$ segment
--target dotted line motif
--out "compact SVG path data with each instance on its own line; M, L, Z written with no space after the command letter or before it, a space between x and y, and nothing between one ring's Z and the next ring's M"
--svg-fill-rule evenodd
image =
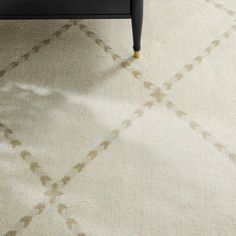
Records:
M236 16L236 12L233 10L229 9L224 5L220 3L218 3L212 0L205 0L206 2L211 4L216 8L223 11L231 17L235 17Z
M127 70L132 74L134 78L142 80L145 88L152 91L149 95L155 99L148 101L141 107L146 107L151 108L157 102L161 102L166 95L161 89L151 82L146 80L140 71L130 69L131 62L122 60L121 56L114 52L112 48L109 46L84 24L79 24L80 30L86 34L89 38L93 39L96 44L103 48L105 52L111 55L112 59L118 63L122 67ZM88 163L94 159L108 147L112 142L114 138L118 138L120 133L124 130L124 126L119 128L111 132L111 136L104 140L100 145L93 149L85 156L84 160L76 164L72 170L71 170L57 183L60 188L68 184L74 176L81 172ZM192 71L196 66L202 62L204 58L210 55L212 51L220 45L221 41L216 39L212 41L210 45L206 48L200 56L195 57L193 63L185 65L181 73L178 73L167 82L162 85L167 89L165 90L170 90L172 86L175 82L179 82L183 78L186 73ZM138 117L133 117L133 115L122 123L123 126L124 124L126 129L131 126L136 119L144 114L145 110L142 108L135 111L134 114L138 114ZM223 33L220 38L225 39L229 38L232 32L236 31L236 24L230 26L230 28ZM230 153L231 159L234 154Z
M21 154L21 157L29 163L31 171L39 176L43 186L51 187L57 195L52 197L50 201L54 202L56 197L61 195L57 193L64 186L68 184L72 177L81 172L88 163L93 160L110 146L112 142L116 140L122 132L132 125L135 120L143 116L145 112L153 107L157 103L161 103L166 95L161 89L151 82L144 79L144 77L140 71L128 69L131 65L131 61L122 61L122 58L117 54L112 52L112 48L106 45L103 40L96 38L96 34L88 29L85 25L80 24L80 29L89 37L95 40L96 45L103 47L104 51L111 54L113 60L118 62L122 67L130 71L134 78L143 80L144 87L153 92L149 95L153 98L144 104L140 108L134 111L130 117L122 122L121 126L116 129L114 129L106 139L88 153L81 162L77 163L58 183L51 184L51 178L46 176L45 174L41 169L36 160L33 162L34 157L26 150L17 149L21 146L21 142L13 137L13 132L2 124L0 128L3 132L10 145ZM167 82L162 85L166 90L170 90L173 84L183 79L185 73L193 70L196 65L201 63L206 56L210 55L214 48L218 47L223 39L229 38L232 32L236 31L236 26L235 24L222 34L220 39L214 40L209 47L207 47L202 55L196 57L192 63L185 66L183 70L178 73ZM226 154L233 162L236 159L235 154L230 153L227 149L226 146L212 139L212 135L200 127L200 126L197 122L187 119L187 114L183 111L179 110L171 101L165 103L167 108L173 111L180 118L185 120L193 130L200 132L204 139L206 139L212 143L218 151ZM11 63L4 69L0 71L0 80L6 73L15 68L35 54L39 52L41 48L51 43L51 41L59 37L63 33L67 31L72 25L76 25L78 21L71 21L71 24L67 24L62 26L61 30L55 32L51 38L44 40L34 47L27 53L21 56L18 60ZM34 208L32 213L21 218L14 230L8 232L4 235L9 236L16 235L19 230L27 227L35 216L41 214L46 207L45 203L39 203ZM68 211L68 206L62 203L57 205L57 210L59 214L65 217L68 229L72 232L79 236L85 236L85 233L79 231L77 221L69 216ZM235 13L232 11L228 10L220 4L216 5L216 7L227 12L232 17ZM50 195L50 190L45 195ZM204 0L208 2L213 2L209 0Z
M60 204L57 204L57 210L58 214L59 214L65 219L66 223L67 229L71 231L74 235L79 236L86 236L86 234L82 231L81 230L79 226L78 222L75 218L71 217L70 213L69 212L69 208L66 204L62 203L58 203Z
M126 119L122 122L120 126L115 129L111 131L110 135L106 138L98 145L89 151L82 160L78 163L69 171L65 174L57 184L59 188L61 188L68 184L71 180L73 178L85 168L89 163L95 159L107 149L112 143L119 138L120 134L126 130L131 126L132 126L135 121L143 116L146 111L151 109L154 105L156 102L160 103L162 99L165 95L160 92L156 91L155 97L153 94L153 99L147 101L137 109Z
M32 222L35 217L40 215L46 208L46 204L45 202L42 202L38 203L34 206L32 211L28 214L21 218L15 225L12 230L11 230L4 234L4 236L15 236L20 232L29 226Z
M152 91L149 95L158 98L160 103L164 100L162 99L168 95L161 91L168 91L172 88L174 84L180 81L184 78L186 74L192 71L199 65L203 62L203 60L209 56L215 49L219 47L222 42L230 37L236 30L236 23L234 23L216 39L212 41L208 47L206 47L202 53L195 57L191 63L185 65L182 70L172 77L168 81L163 83L162 90L156 85L150 81L145 80L143 74L139 71L130 69L131 63L129 60L125 61L122 60L121 56L114 52L112 48L105 43L93 32L89 29L84 24L80 24L80 29L90 38L94 40L99 46L103 48L105 52L111 55L113 59L125 69L132 74L133 77L142 81L145 88ZM188 120L187 113L179 109L175 106L173 102L169 101L166 103L168 104L167 108L170 109L169 105L171 104L174 109L176 116L186 121L193 130L201 133L202 137L214 146L216 150L228 157L231 162L235 163L236 158L236 154L232 153L225 145L219 142L207 131L203 128L195 121ZM150 101L146 104L154 105L154 101ZM221 7L223 9L227 9L222 7Z
M66 32L73 26L77 24L77 21L74 21L67 24L62 25L60 29L56 31L48 38L43 40L34 46L26 53L25 53L18 58L17 60L10 63L3 69L0 69L0 82L3 83L6 78L4 76L9 72L16 68L20 65L26 61L27 61L34 55L40 52L42 49L50 44L65 33Z
M202 138L212 144L215 149L220 153L224 155L231 161L234 163L236 163L236 154L231 152L226 146L214 138L212 134L203 128L201 126L197 121L192 120L186 112L182 110L177 108L173 101L165 101L165 105L170 111L174 112L176 116L180 119L184 121L188 124L191 129L200 134Z
M165 90L170 90L174 84L178 82L183 79L184 79L185 75L192 71L193 69L199 65L210 55L211 55L214 50L219 47L222 42L223 41L229 38L232 34L236 32L236 23L232 24L231 24L229 28L220 35L221 36L217 38L211 42L209 46L206 47L202 53L198 55L188 64L187 64L177 73L166 82L163 83L163 86L167 89Z
M18 140L15 136L12 130L8 128L5 124L1 123L0 124L0 134L2 133L4 137L7 141L14 151L14 153L27 163L29 166L30 171L39 177L41 183L44 187L51 188L51 183L52 179L42 170L42 168L37 161L37 160L31 153L31 152L24 148L21 141Z

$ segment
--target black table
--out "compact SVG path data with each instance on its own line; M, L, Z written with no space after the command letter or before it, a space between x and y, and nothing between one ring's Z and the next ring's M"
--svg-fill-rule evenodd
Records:
M134 57L139 57L141 48L141 36L143 17L143 0L0 0L0 19L120 19L132 19L132 24L134 47L133 45L134 53Z

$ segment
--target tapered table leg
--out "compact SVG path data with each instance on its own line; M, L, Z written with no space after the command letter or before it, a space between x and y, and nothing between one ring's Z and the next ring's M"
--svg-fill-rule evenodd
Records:
M132 21L133 40L134 45L133 46L134 52L134 56L135 58L139 58L140 57L141 47L141 37L142 33L143 17L143 0L131 0Z

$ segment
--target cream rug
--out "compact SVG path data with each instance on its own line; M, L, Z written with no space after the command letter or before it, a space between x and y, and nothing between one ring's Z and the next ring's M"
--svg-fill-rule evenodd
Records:
M140 60L132 59L132 42L130 22L126 20L40 21L0 21L0 51L0 200L0 235L11 236L19 235L26 236L178 236L236 236L236 61L236 0L171 0L147 0L145 4L145 16L143 38L143 54Z

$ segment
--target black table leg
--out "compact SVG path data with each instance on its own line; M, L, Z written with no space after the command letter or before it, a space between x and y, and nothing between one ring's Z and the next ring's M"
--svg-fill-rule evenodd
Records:
M134 56L135 58L139 58L140 57L141 45L142 23L143 25L143 0L131 0L132 22L133 37L134 47L133 45L134 52Z

